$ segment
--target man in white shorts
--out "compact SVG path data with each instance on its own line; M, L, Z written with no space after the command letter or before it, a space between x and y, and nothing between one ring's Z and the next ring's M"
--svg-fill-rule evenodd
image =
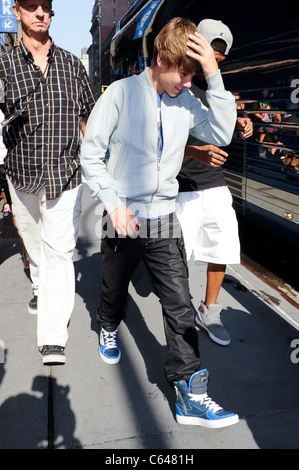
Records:
M190 136L186 149L185 157L197 156L201 161L191 158L185 158L178 178L179 184L179 192L176 202L176 212L182 227L188 261L194 255L195 264L207 264L207 276L205 300L201 302L195 318L196 324L206 330L212 340L221 345L226 345L230 344L231 339L220 318L222 306L216 302L224 277L227 264L240 264L240 248L237 219L232 204L232 196L226 184L221 166L228 156L226 152L212 145L207 145ZM213 48L218 65L225 59L232 45L233 37L228 27L218 20L206 19L199 23L198 29L209 41ZM192 91L203 103L207 105L205 97L206 91L204 77L197 76L193 80ZM242 133L242 138L247 138L252 135L252 121L247 118L237 118L236 128Z

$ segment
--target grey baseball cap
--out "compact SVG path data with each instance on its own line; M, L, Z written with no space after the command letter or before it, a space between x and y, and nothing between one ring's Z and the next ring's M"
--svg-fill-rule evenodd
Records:
M233 42L233 36L229 28L223 22L219 20L209 19L204 19L199 23L197 27L199 31L210 43L216 39L222 39L226 44L226 48L223 55L228 55L228 54Z

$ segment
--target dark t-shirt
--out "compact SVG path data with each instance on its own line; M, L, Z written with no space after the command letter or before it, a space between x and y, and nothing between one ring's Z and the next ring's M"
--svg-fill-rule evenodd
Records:
M212 167L193 158L184 158L183 164L180 172L177 178L179 183L179 192L185 192L202 190L226 185L225 179L224 179L222 167ZM195 84L193 83L191 90L207 107L208 105L206 98L206 93L200 83ZM190 135L188 140L187 145L205 145L207 144L195 138ZM197 85L201 86L200 89Z

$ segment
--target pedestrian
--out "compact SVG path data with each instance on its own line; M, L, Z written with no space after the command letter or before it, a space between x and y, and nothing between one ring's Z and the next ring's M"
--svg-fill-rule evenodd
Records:
M143 259L151 274L161 302L168 353L164 371L167 379L177 392L176 418L179 423L202 425L208 427L221 427L236 423L239 417L234 413L225 411L209 399L207 393L208 370L201 369L197 334L190 300L187 265L180 227L174 211L178 185L176 177L180 169L189 132L216 145L227 145L232 137L236 117L235 102L231 94L225 90L212 48L204 37L198 33L195 24L181 18L173 18L161 31L155 40L152 64L139 75L134 75L112 83L98 101L91 114L82 146L81 160L84 179L89 186L93 197L102 201L108 214L104 219L102 249L102 286L100 304L97 315L100 326L100 336L99 352L103 361L109 364L119 363L121 353L117 340L117 332L125 313L129 283L133 272ZM192 76L201 69L205 73L208 84L209 111L189 92ZM108 162L104 163L107 150L109 154Z
M30 257L30 272L34 296L29 303L29 313L37 313L37 341L43 364L62 364L66 361L65 348L68 337L67 326L73 309L75 294L74 268L72 258L79 226L82 187L79 154L81 134L85 128L88 116L94 104L93 96L84 66L78 58L55 45L49 34L52 16L52 0L17 0L12 8L22 30L22 39L18 45L0 57L0 76L5 92L1 108L5 116L3 123L3 139L8 151L5 163L13 211L18 229Z
M206 287L205 298L200 305L195 318L196 324L207 331L211 339L221 345L230 345L231 337L221 321L222 304L217 303L219 293L225 274L227 264L240 264L240 247L236 214L232 206L232 198L224 177L222 166L228 156L227 152L214 145L208 145L206 141L190 136L187 144L185 156L181 170L178 176L179 186L179 193L176 200L176 212L182 228L188 262L193 255L195 263L207 265ZM202 35L206 37L214 50L215 58L218 64L222 63L226 58L233 43L233 37L229 28L219 20L205 19L199 23L198 29ZM206 96L206 82L201 72L193 80L191 90L204 103L209 106ZM237 118L236 129L240 130L243 139L252 135L253 129L251 119L244 117Z

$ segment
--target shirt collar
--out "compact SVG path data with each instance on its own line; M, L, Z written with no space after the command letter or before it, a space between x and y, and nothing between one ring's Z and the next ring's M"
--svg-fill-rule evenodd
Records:
M22 40L21 39L20 44L21 50L26 61L29 63L33 64L34 62L34 60L31 52L27 49ZM48 52L49 62L50 64L53 60L53 58L55 53L55 49L56 47L52 39L53 38L50 38L52 42Z

